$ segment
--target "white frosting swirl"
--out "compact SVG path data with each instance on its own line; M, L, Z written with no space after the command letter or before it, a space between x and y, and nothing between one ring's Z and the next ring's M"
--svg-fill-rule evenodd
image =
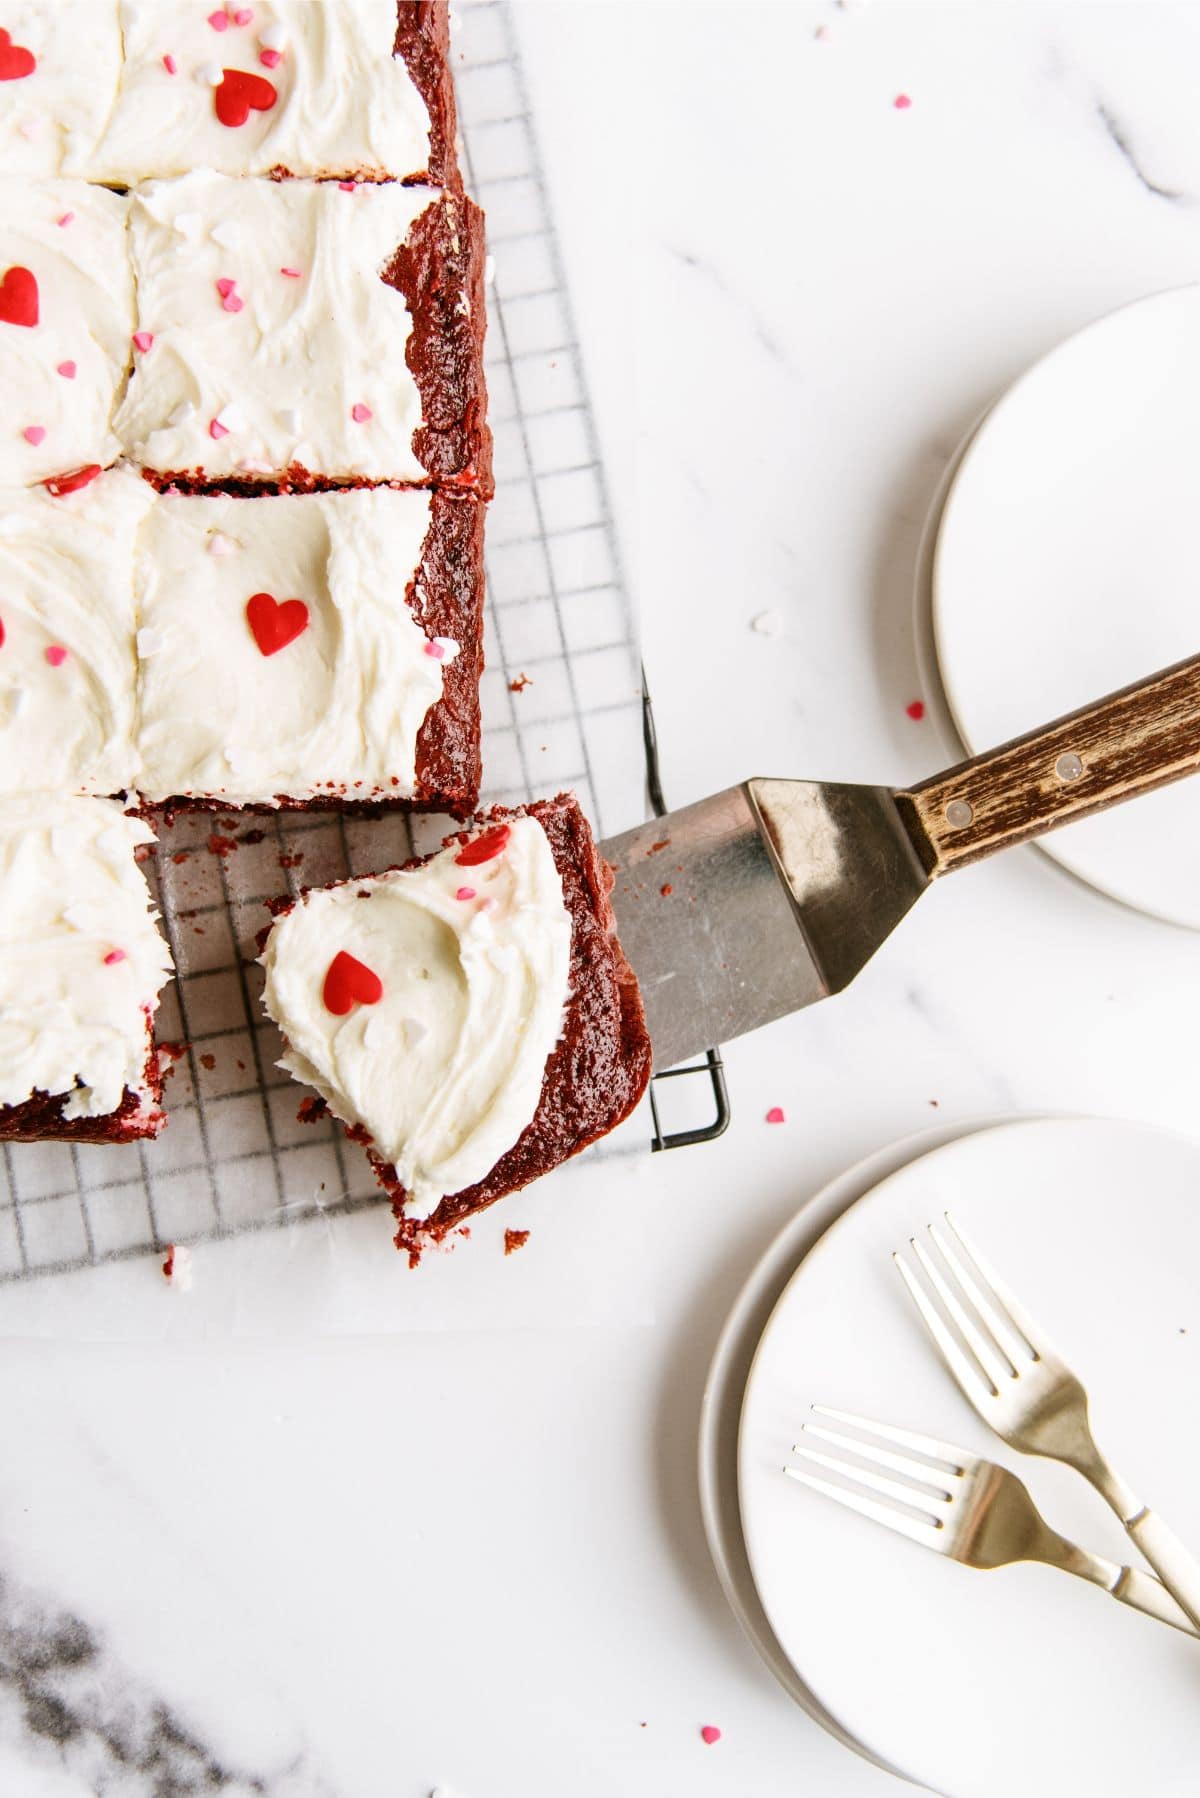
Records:
M294 461L326 476L421 480L426 476L411 443L422 414L419 390L404 358L411 320L402 294L371 275L388 264L418 216L441 197L435 190L388 184L344 192L334 183L239 181L202 170L176 181L152 181L135 195L130 214L130 242L137 281L139 328L154 335L153 349L139 357L116 426L129 456L163 472L202 469L209 478L245 473L280 474ZM236 284L223 295L217 282Z
M124 60L113 118L88 170L95 179L129 185L154 175L181 174L202 166L235 175L264 174L279 166L299 175L412 177L428 170L430 124L427 109L402 60L392 55L397 26L396 0L253 0L251 24L238 26L230 4L226 29L216 32L208 19L214 8L193 0L120 0ZM250 110L244 124L226 127L216 115L209 71L240 70L268 81L278 96L269 110ZM275 67L262 64L261 53L281 43ZM176 67L172 75L162 59L169 54Z
M409 1215L428 1217L444 1195L461 1191L483 1178L520 1136L537 1111L547 1059L559 1038L568 991L571 921L549 842L536 819L512 819L507 845L498 856L476 867L458 864L454 845L417 867L310 893L274 925L266 944L264 1005L287 1039L283 1067L321 1092L339 1119L363 1125L410 1195ZM322 995L327 970L342 950L378 975L384 991L376 1004L356 1004L342 1017L329 1012Z
M413 793L417 736L427 711L442 696L442 670L456 654L452 643L435 656L406 603L406 589L419 569L432 509L428 492L384 488L297 496L160 498L142 532L138 563L141 793L152 800L189 795L218 796L232 804L271 803L279 796L306 798L344 787L351 798L406 797ZM270 655L261 654L247 619L247 602L262 592L280 603L299 598L308 609L308 623L298 636Z
M36 795L0 798L0 1105L18 1104L36 1092L70 1095L63 1110L67 1118L102 1116L116 1109L126 1088L141 1093L151 1041L149 1023L171 966L169 950L154 925L148 886L135 860L135 849L154 840L150 828L111 802L95 798Z
M0 440L0 486L27 484L87 464L112 462L120 449L111 429L112 412L128 368L133 314L133 286L125 239L127 199L86 183L59 179L35 180L16 177L0 180L0 282L15 268L29 270L37 286L37 323L31 326L0 319L0 391L4 401Z
M0 792L51 790L109 794L132 787L136 773L133 561L137 530L154 502L153 490L132 471L114 468L75 493L54 499L41 487L0 492Z
M108 120L116 95L121 62L121 38L116 0L5 0L0 16L0 25L9 33L11 50L28 50L36 60L32 73L0 82L0 174L25 176L84 173L92 152Z

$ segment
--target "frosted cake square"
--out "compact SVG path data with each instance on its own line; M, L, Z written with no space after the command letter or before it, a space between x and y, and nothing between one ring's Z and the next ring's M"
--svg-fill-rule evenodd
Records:
M84 173L114 105L121 65L121 38L117 0L5 0L0 26L0 175L33 176Z

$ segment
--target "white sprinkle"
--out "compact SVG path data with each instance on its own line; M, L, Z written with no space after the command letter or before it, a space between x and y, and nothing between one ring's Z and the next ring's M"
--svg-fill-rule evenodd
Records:
M246 417L236 402L230 402L218 412L216 416L217 422L230 432L244 430L247 425Z
M223 221L210 230L209 235L211 241L225 248L236 248L241 239L237 225L230 221Z
M261 459L246 457L239 460L238 467L246 473L269 475L275 472L273 464Z
M176 427L186 424L195 416L196 408L193 402L184 400L171 413L168 421L171 426Z
M200 84L212 87L220 86L224 78L221 66L215 63L208 62L200 65L196 71L195 78Z
M191 1249L182 1245L171 1245L171 1274L167 1276L169 1285L173 1288L182 1291L191 1291L193 1280L193 1257Z
M209 539L207 547L208 553L215 557L226 557L236 553L239 546L235 541L219 532L214 532Z
M284 27L277 22L266 27L260 34L260 42L264 48L281 52L287 47L288 36Z
M202 226L202 216L197 212L184 212L178 213L172 222L174 230L186 237L190 237L196 234Z
M75 906L69 906L63 909L61 916L64 922L72 928L82 932L88 928L90 915L86 908ZM56 833L52 831L51 836L52 851L56 854L65 854L65 848L56 848L54 840Z
M365 1047L372 1049L383 1047L388 1037L388 1032L386 1024L378 1015L372 1014L367 1020L364 1027L362 1039Z
M279 409L278 418L285 429L292 432L298 432L301 428L301 416L299 410L293 407Z
M486 256L484 270L484 284L490 286L494 284L496 267L494 255L490 253Z
M405 1018L402 1023L407 1047L414 1050L429 1034L428 1027L420 1020L416 1018Z
M779 612L768 610L756 615L751 621L751 627L756 633L766 636L774 636L779 634L782 622Z
M165 638L162 632L154 628L145 626L138 629L136 639L138 655L144 659L148 659L161 652L165 645Z

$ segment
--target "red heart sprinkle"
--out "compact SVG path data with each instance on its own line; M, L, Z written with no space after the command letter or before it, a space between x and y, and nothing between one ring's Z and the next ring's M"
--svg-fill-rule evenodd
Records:
M7 30L0 28L0 81L16 80L32 75L36 68L36 58L29 49L12 44L10 34Z
M217 278L215 283L216 289L219 295L224 298L234 291L236 287L236 280L227 277Z
M252 596L246 606L247 621L261 654L266 658L280 651L303 633L309 622L309 611L305 602L297 598L278 603L269 593L259 593Z
M350 192L352 193L356 191L356 183L352 181L339 181L337 185L340 190L344 192Z
M23 436L30 445L37 447L43 442L46 436L46 428L39 425L24 428Z
M502 824L486 831L464 844L454 858L457 865L478 866L499 856L507 846L512 835L510 826Z
M76 378L77 372L77 366L74 360L66 360L57 365L56 372L64 378L72 380Z
M97 464L84 466L70 473L47 479L42 483L52 497L62 497L85 487L101 475L103 469Z
M269 111L277 103L277 89L263 77L245 71L224 69L222 82L213 90L216 114L220 122L231 129L245 124L251 109L262 112Z
M30 270L21 266L13 266L7 270L0 284L0 321L23 327L35 327L39 319L39 300L37 280Z
M142 330L134 333L132 339L135 348L142 353L146 353L153 347L154 337L151 332Z
M906 714L912 721L921 721L925 714L925 706L923 701L918 699L909 703L906 707Z
M323 987L323 1003L333 1015L342 1016L348 1013L356 1002L372 1006L383 997L383 985L377 974L347 952L339 950L328 968Z

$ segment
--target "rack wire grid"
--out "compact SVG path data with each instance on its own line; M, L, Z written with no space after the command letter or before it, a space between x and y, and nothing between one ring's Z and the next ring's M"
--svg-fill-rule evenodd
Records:
M455 11L452 45L466 181L487 213L489 254L487 373L499 481L487 528L486 670L482 687L486 801L511 803L573 787L601 836L638 820L642 770L653 802L662 809L650 711L524 85L507 0L472 0ZM167 1080L168 1127L159 1139L132 1145L4 1144L0 1192L0 1282L34 1278L213 1238L386 1203L363 1154L332 1121L301 1122L302 1091L277 1065L282 1041L262 1011L255 939L275 895L382 868L438 846L452 820L391 813L366 820L329 814L230 814L184 814L162 829L148 869L177 969L156 1019L158 1041L179 1050ZM653 1149L706 1139L723 1129L728 1115L718 1058L712 1054L693 1071L712 1081L717 1119L704 1129L665 1134L653 1106Z

